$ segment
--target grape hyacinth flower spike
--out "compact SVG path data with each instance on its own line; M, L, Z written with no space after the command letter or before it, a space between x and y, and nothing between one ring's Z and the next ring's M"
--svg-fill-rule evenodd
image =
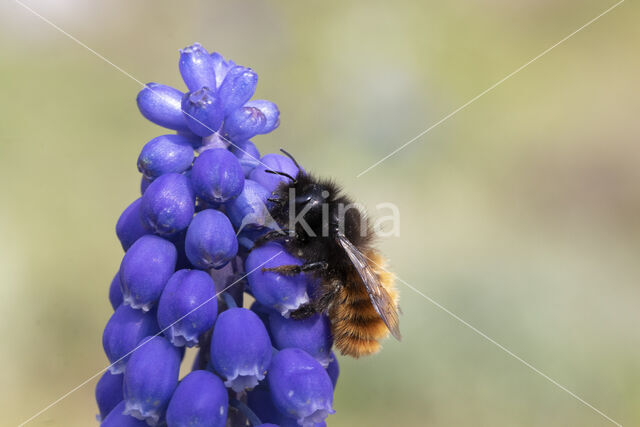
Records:
M136 101L142 116L163 128L148 137L137 158L140 198L130 201L116 222L116 235L125 253L107 292L113 310L102 335L104 352L111 364L96 386L97 417L103 427L135 427L148 425L221 427L268 426L322 426L330 413L337 370L328 320L325 314L302 320L289 319L290 313L309 301L318 283L310 275L280 275L262 269L303 262L274 242L254 249L254 240L277 227L269 211L269 198L285 177L266 173L267 168L296 176L299 167L289 158L278 154L260 155L256 136L274 131L280 125L280 111L273 101L252 100L258 81L257 73L195 43L179 51L178 68L185 84L181 89L150 82L139 93ZM179 371L186 348L193 347L198 356L190 364L191 372L179 381Z

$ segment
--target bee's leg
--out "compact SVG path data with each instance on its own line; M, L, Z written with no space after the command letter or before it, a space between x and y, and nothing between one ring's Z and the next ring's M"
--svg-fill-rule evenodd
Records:
M336 295L342 286L342 285L334 282L329 285L324 287L320 293L316 297L314 301L314 305L317 312L324 312L328 310Z
M300 266L301 270L303 273L316 271L321 270L326 270L328 267L328 263L324 261L318 261L320 262L316 262L306 263Z
M260 237L255 241L254 245L251 250L259 247L265 244L270 241L277 240L289 240L289 230L271 230Z
M313 301L302 305L296 310L291 313L291 317L294 319L303 319L311 316L317 313L322 313L328 310L336 295L342 286L341 284L334 281L320 288L314 297Z
M313 315L317 312L314 304L310 302L300 306L299 308L291 312L290 315L291 319L300 320L305 319Z
M321 261L319 262L315 262L307 263L300 265L290 264L292 265L282 265L277 267L265 268L262 269L263 272L268 271L290 276L295 275L302 273L306 273L326 269L328 266L327 262Z

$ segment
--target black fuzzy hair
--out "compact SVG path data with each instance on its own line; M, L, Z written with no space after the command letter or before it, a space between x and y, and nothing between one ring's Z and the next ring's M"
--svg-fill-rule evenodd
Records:
M309 236L302 227L297 227L293 236L284 243L288 252L308 262L327 262L330 268L324 274L344 276L353 269L353 265L336 239L337 233L343 232L346 238L361 251L365 251L372 243L373 235L372 230L363 211L355 205L351 198L343 194L340 186L330 179L318 179L312 175L299 172L293 181L286 181L280 184L274 192L273 199L277 200L270 210L271 216L283 230L287 230L289 225L291 204L289 189L293 189L296 197L305 195L310 191L325 191L329 194L323 201L328 207L329 218L336 220L341 205L344 210L344 225L331 222L327 233L323 236L321 224L312 226L315 236ZM295 215L300 212L293 200Z

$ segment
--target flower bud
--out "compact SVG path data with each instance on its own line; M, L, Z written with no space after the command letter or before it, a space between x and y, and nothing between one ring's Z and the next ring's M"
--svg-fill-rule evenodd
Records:
M185 83L189 90L193 91L204 87L208 87L212 89L216 89L216 78L214 66L214 60L207 51L200 43L196 43L185 48L180 51L179 69Z
M268 133L274 130L279 126L280 122L279 116L280 114L279 110L276 104L270 101L266 100L251 100L244 105L247 107L251 107L258 108L262 112L266 119L265 125L261 133Z
M141 209L141 198L138 198L125 209L119 218L116 225L116 234L124 250L127 251L132 244L143 235L151 233L149 229L142 220Z
M270 196L270 192L261 185L254 181L247 179L244 184L243 191L235 198L226 203L226 213L235 228L239 231L246 229L244 228L261 229L274 225L274 221L269 212L267 205L267 200Z
M181 105L187 125L192 132L198 136L205 137L217 132L222 124L224 117L223 107L219 97L214 90L208 87L204 87L184 95L181 101Z
M112 374L107 370L96 384L95 395L99 410L99 420L104 420L113 408L117 406L123 399L123 374Z
M173 273L175 268L177 257L177 250L171 242L154 235L146 235L137 240L127 252L123 258L120 269L120 278L124 300L124 303L134 308L140 308L147 311L157 302L165 285Z
M123 297L121 289L121 284L120 280L119 271L118 271L113 278L109 290L109 299L112 306L114 310L123 303Z
M213 326L217 315L217 304L215 286L211 277L205 272L198 270L179 270L171 276L165 287L159 300L157 313L158 323L161 329L174 346L186 346L191 347L198 344L198 336Z
M241 193L244 186L244 172L239 161L232 153L225 149L221 148L215 148L204 151L195 161L191 173L191 180L192 186L197 196L209 203L223 203L237 196Z
M163 135L152 139L144 146L138 158L137 166L139 171L148 178L153 179L165 174L174 172L181 173L190 168L194 158L194 151L189 139L180 135Z
M263 382L247 394L247 404L249 407L263 423L258 426L272 426L281 427L285 426L294 427L299 427L298 421L283 414L274 406L269 387ZM327 425L323 422L319 423L311 423L310 425L314 427L321 427Z
M323 367L312 357L303 350L295 348L289 348L280 351L274 357L268 375L268 384L275 407L283 414L289 414L302 426L312 426L316 423L322 423L327 416L336 412L332 409L333 389L329 376Z
M123 413L125 409L125 402L121 401L108 415L103 421L100 425L100 427L148 427L147 423L131 416Z
M229 139L233 141L242 141L247 140L258 134L263 133L266 123L266 118L262 112L257 108L249 107L241 107L229 113L225 119L223 130L223 134Z
M125 402L125 409L124 413L145 421L152 426L156 425L162 416L177 385L181 358L180 352L165 339L158 336L146 337L141 340L136 351L132 353L124 375L123 387Z
M304 274L294 275L284 275L262 269L277 267L283 265L302 265L302 261L286 252L280 244L270 242L251 251L245 263L245 270L248 274L247 278L252 293L256 300L266 307L275 310L283 316L288 317L290 312L295 310L305 303L309 302L307 288L310 282L308 277Z
M246 308L230 308L219 315L213 331L211 343L211 362L216 371L226 380L225 385L238 392L255 387L264 378L272 358L272 347L268 334L264 325L256 314Z
M138 93L137 100L137 104L140 111L145 118L156 124L169 129L184 131L188 130L181 107L183 93L171 87L156 83L149 83Z
M161 176L151 183L142 197L142 211L143 219L146 223L156 234L169 236L187 228L194 214L195 195L186 176L174 172Z
M300 171L293 161L288 157L278 154L270 153L262 157L261 162L255 168L250 175L250 179L256 181L269 191L272 193L281 182L290 183L290 179L284 176L264 172L267 169L286 173L295 178Z
M218 93L224 108L225 115L242 106L253 96L257 85L258 76L252 69L239 66L235 66L228 71L223 82L220 85Z
M214 68L216 77L216 87L219 88L225 78L227 74L230 69L236 66L235 62L231 60L225 61L222 55L214 51L211 55L214 64Z
M180 383L176 389L167 408L166 417L169 427L180 426L224 427L226 423L228 410L228 393L222 382L216 375L204 370L195 370L187 375Z
M102 339L104 351L112 366L108 367L112 374L122 373L130 356L130 352L135 349L139 341L146 336L156 334L159 330L154 312L145 312L134 309L126 305L120 305L111 316L104 330Z
M331 351L332 341L330 321L326 315L316 314L305 319L296 320L291 318L287 319L276 313L272 313L269 318L269 323L275 347L280 350L287 348L300 348L316 359L325 369L329 364L331 360Z
M229 148L230 152L234 154L238 159L243 169L245 177L248 177L250 173L259 163L260 159L260 155L259 151L256 146L252 142L247 140L248 141L244 141L236 143Z
M228 218L221 212L211 209L206 209L196 214L187 231L185 243L186 254L191 263L198 268L204 269L213 268L221 268L237 255L238 247L238 243L232 226Z

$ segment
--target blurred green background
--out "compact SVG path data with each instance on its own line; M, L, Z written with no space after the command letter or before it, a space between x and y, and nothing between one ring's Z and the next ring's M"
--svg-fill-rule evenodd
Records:
M640 425L640 119L639 8L636 1L625 3L387 161L358 179L357 174L615 3L595 0L373 1L211 1L207 2L30 0L31 7L143 82L154 81L181 87L177 65L178 49L195 41L259 72L258 97L275 101L281 109L281 127L272 134L253 139L264 154L286 146L308 169L337 179L367 207L391 201L401 209L401 236L380 243L396 274L623 425ZM134 102L140 86L18 5L8 0L0 4L0 274L1 350L0 425L17 425L107 365L101 346L101 331L111 312L106 290L123 254L113 229L120 213L138 194L137 154L145 142L164 131L141 118ZM401 283L403 343L388 341L379 355L356 361L344 358L330 426L588 426L611 425L607 420L513 358ZM30 425L93 426L95 379L34 420Z

